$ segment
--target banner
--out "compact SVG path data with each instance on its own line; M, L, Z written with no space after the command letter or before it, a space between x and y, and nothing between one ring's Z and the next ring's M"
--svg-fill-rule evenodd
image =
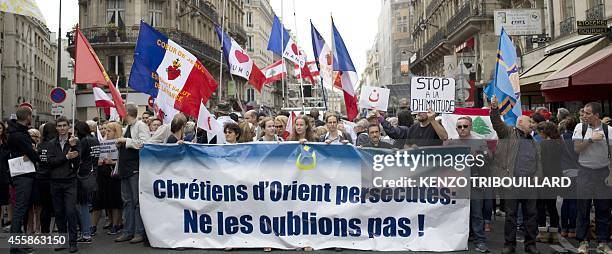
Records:
M97 148L99 151L99 158L103 160L106 159L113 160L117 160L118 158L117 140L115 139L111 139L113 140L104 140L100 141L99 140L100 144Z
M204 145L160 145L146 144L140 151L140 178L139 182L141 214L151 246L158 248L264 248L291 249L308 246L315 249L334 248L387 251L448 251L467 250L469 215L469 200L445 197L434 188L394 188L368 189L362 183L362 166L365 156L353 146L316 144L300 145L296 143L259 143L251 144L210 146Z
M360 98L359 103L359 107L362 108L378 110L383 111L387 111L389 98L390 90L386 88L375 87L367 86L363 86L361 90Z
M452 113L455 109L455 80L451 78L437 77L412 77L411 84L411 106L412 112L427 112L430 108L437 113Z

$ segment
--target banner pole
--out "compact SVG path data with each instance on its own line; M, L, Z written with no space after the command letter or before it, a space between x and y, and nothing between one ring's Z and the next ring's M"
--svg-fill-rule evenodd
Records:
M282 108L287 107L286 94L285 95L286 85L286 75L282 75L284 76L281 76L282 99ZM281 60L283 68L287 72L285 60L283 55L281 53ZM281 18L284 19L284 7L283 2L285 2L281 0ZM281 38L281 46L284 41L284 36L283 29L278 29L280 30ZM282 22L280 22L282 27L283 28L285 27L284 26Z
M299 77L300 83L300 92L302 103L302 111L305 115L305 107L304 88L303 79L302 66L299 66L299 63L298 65L299 72L300 74L300 79ZM298 33L297 26L297 21L295 9L295 0L293 0L293 9L294 23L295 35L296 33L295 43L298 44L297 37ZM298 49L298 54L299 52L300 56L302 55L302 51ZM305 60L305 67L308 68L308 67ZM305 58L306 57L304 52L304 60Z
M224 30L225 18L226 0L223 0L222 14L221 29L222 33L221 40L220 61L219 59L220 66L219 77L219 102L222 100L223 96L223 49L224 37L225 32Z

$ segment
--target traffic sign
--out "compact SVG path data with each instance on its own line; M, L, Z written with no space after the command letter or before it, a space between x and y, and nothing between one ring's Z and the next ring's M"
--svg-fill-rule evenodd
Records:
M21 107L30 107L28 108L33 109L33 107L30 103L24 102L25 103L22 103L18 106Z
M52 102L57 103L62 103L66 98L66 92L63 88L59 87L55 87L57 88L52 89L50 94L50 98Z
M604 34L608 33L607 20L586 20L584 21L577 21L577 31L579 35L591 35Z

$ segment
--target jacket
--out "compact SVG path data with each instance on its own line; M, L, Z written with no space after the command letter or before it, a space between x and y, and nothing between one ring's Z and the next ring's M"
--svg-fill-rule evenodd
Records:
M0 144L0 187L4 184L9 184L10 180L10 174L8 166L9 152L8 148L6 144L7 143L4 143Z
M396 127L392 126L391 123L385 120L381 117L378 122L382 125L384 131L388 136L396 141L394 144L395 148L403 149L405 144L408 139L409 131L409 127L404 126L400 126Z
M33 146L33 142L28 132L28 127L23 125L19 123L14 119L8 122L8 126L7 130L8 136L7 141L8 151L10 154L9 159L17 158L25 155L35 164L39 162L39 157ZM19 176L30 177L35 177L35 173L27 173Z
M347 140L348 142L349 143L353 144L352 137L346 133L339 130L337 130L338 140L339 141ZM329 136L329 132L327 132L327 133L319 137L319 142L325 142Z
M75 158L70 160L66 158L66 154L70 151L81 151L80 142L77 142L76 146L71 147L67 140L62 150L59 137L39 145L39 151L41 160L40 167L49 171L49 178L53 180L63 180L76 178L79 165L80 165L80 154Z
M513 127L506 125L502 120L498 109L490 109L490 116L493 127L499 138L491 168L491 175L497 177L513 177L516 165L516 161L520 139L524 139L521 135L519 130ZM536 144L534 140L530 140L535 147L536 153L536 170L533 176L542 177L543 173L542 168L540 146Z
M131 138L127 138L126 141L126 148L135 149L139 149L143 145L145 141L148 141L151 137L149 127L143 122L139 120L140 121L136 121L130 129L131 133ZM127 129L124 129L124 133L125 131Z
M80 162L78 170L78 175L82 177L86 176L93 170L95 171L97 168L99 155L99 151L94 148L100 145L99 141L91 135L88 135L80 140L80 151L79 149Z

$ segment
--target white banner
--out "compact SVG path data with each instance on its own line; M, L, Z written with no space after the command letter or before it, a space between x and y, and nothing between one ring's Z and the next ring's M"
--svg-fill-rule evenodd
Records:
M386 88L366 86L362 86L361 91L359 105L360 108L375 109L373 110L387 111L389 98L390 90Z
M213 146L195 145L145 145L140 154L140 177L139 181L141 214L151 246L159 248L262 248L291 249L308 246L315 249L336 248L385 251L449 251L466 250L469 230L469 200L454 199L433 188L383 188L377 191L362 186L360 152L352 146L312 144L308 146L293 144L260 144L247 144Z
M541 34L543 33L542 24L542 9L503 9L503 10L494 10L494 19L495 33L498 37L501 33L502 26L509 35L530 35Z
M435 77L418 77L414 76L411 81L411 108L412 112L427 112L430 107L434 112L441 113L452 113L455 109L455 81L453 78Z

